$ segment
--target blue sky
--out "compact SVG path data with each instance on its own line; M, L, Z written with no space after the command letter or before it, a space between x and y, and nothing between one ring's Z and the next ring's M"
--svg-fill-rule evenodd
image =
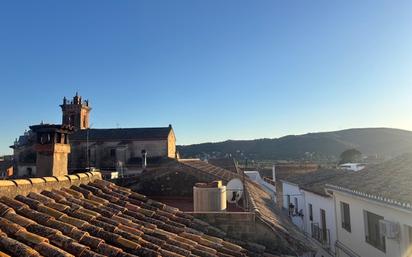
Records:
M170 123L174 126L179 144L186 144L229 139L248 139L333 130L355 127L373 127L380 126L412 129L412 1L322 1L286 1L194 0L100 1L1 1L0 8L0 85L1 92L0 154L9 153L8 146L31 125L41 122L57 123L61 121L60 104L64 95L71 98L77 90L85 98L89 98L92 106L91 121L94 127L121 127L166 126Z

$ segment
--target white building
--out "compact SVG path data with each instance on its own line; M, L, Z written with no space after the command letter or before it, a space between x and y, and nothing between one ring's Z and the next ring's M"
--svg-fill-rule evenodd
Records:
M335 256L336 251L335 244L337 238L334 199L325 192L325 184L332 180L345 175L349 175L347 171L339 170L322 170L293 176L281 181L283 190L283 208L287 210L294 224L300 228L305 234L314 239L319 247L316 257ZM291 203L293 205L293 209L288 208Z
M327 185L327 190L333 197L336 210L337 238L336 244L337 256L342 257L405 257L412 256L412 154L407 154L375 166L371 166L359 173L353 173Z
M366 166L366 164L362 163L346 163L339 165L340 170L341 169L353 171L359 171L365 168Z
M245 175L246 175L253 181L260 185L262 189L266 191L271 197L276 204L276 190L275 183L264 179L261 177L259 172L257 171L244 171Z

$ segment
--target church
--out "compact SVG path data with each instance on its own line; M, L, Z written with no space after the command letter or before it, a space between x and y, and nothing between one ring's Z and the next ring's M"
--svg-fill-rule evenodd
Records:
M90 124L89 120L91 109L88 100L84 100L76 93L72 100L69 100L64 97L63 102L60 106L62 111L62 125L70 127L74 130L69 136L68 140L71 148L68 160L68 166L69 172L73 172L88 169L95 168L105 171L119 171L124 173L141 171L148 165L158 163L163 160L176 158L176 139L172 126L147 128L110 128L106 129L90 128ZM16 140L12 146L14 153L14 161L15 175L18 177L27 177L36 175L36 152L34 148L34 144L36 140L36 133L30 130Z

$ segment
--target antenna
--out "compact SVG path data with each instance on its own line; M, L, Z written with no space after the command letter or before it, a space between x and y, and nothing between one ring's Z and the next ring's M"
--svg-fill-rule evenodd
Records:
M230 203L237 203L241 198L243 194L244 188L243 184L241 180L237 178L234 178L228 182L226 187L227 195L227 201Z

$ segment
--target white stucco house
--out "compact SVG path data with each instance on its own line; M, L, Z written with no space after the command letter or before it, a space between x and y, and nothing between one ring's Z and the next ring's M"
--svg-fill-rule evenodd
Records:
M360 172L353 173L330 183L326 187L327 192L332 196L336 211L337 239L335 244L336 250L336 256L343 257L405 257L412 256L412 154L406 154L381 164L371 166Z
M359 171L365 168L366 166L366 164L364 163L343 163L345 164L340 164L339 167L341 169L343 169L351 171Z
M316 257L328 257L335 256L336 251L335 247L335 243L337 239L336 224L334 201L332 197L326 193L325 188L326 183L339 177L349 174L346 170L321 170L318 171L292 176L281 181L283 190L283 208L288 211L290 217L293 223L301 229L306 234L313 239L319 247ZM290 204L293 204L293 209L290 209Z

